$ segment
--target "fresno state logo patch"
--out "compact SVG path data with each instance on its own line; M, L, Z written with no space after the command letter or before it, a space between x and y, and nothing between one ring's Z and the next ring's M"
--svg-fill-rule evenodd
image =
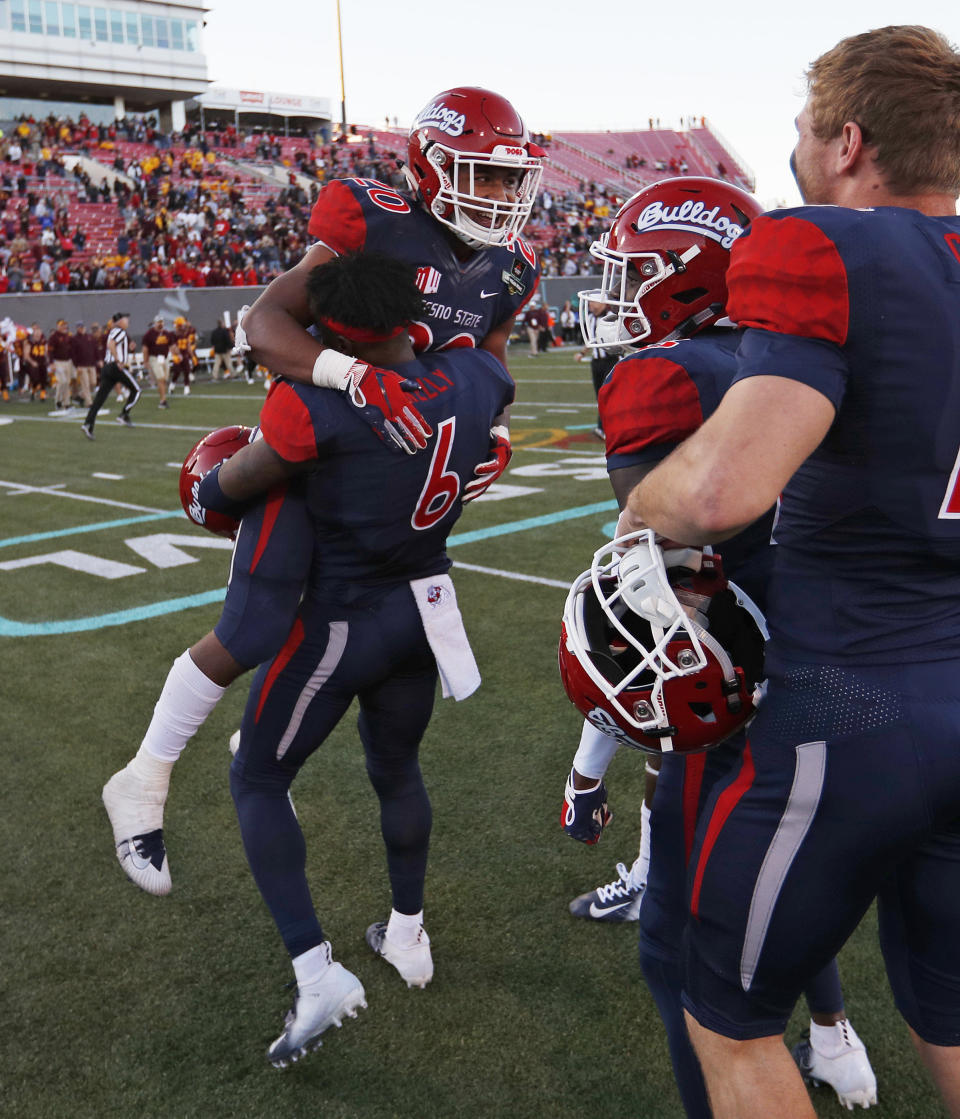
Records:
M435 102L423 110L414 123L414 130L424 127L433 128L454 138L462 136L466 121L465 115L447 107L443 102Z
M736 239L743 235L744 229L735 218L729 218L721 214L719 205L707 210L702 201L686 200L679 205L671 206L655 200L646 206L637 218L635 226L637 233L644 233L654 229L665 229L682 230L706 236L716 241L729 250Z
M449 596L447 590L441 584L433 584L428 587L426 593L426 600L429 605L434 608L442 606Z
M417 268L416 284L420 291L425 295L437 293L443 275L437 269L431 266L423 266Z

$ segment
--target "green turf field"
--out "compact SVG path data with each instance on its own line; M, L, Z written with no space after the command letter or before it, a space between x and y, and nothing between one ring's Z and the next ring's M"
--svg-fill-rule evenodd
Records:
M660 1023L636 965L636 925L598 926L568 916L570 898L613 877L616 860L632 861L638 837L643 758L621 750L607 778L616 820L598 848L588 849L562 836L558 823L564 781L581 723L561 688L555 663L559 621L567 585L608 535L615 516L595 424L589 369L566 351L532 360L515 352L514 458L499 495L470 505L450 540L458 595L485 683L467 702L439 701L421 753L435 812L426 914L437 974L428 989L408 991L391 967L372 957L362 938L367 925L388 915L389 897L376 808L351 717L309 762L293 789L308 845L310 884L336 956L364 981L370 1006L299 1066L277 1072L264 1059L289 1003L290 964L246 867L227 784L228 742L246 699L243 680L229 692L177 765L164 821L174 885L169 898L151 898L128 883L117 864L99 789L138 747L171 661L217 621L230 552L184 519L177 496L177 469L188 448L211 427L256 420L263 386L200 383L163 413L145 392L127 430L102 414L91 444L73 419L51 418L52 404L0 403L0 647L3 675L0 733L4 761L0 933L3 948L0 1110L11 1117L400 1117L657 1119L681 1115ZM879 1080L880 1116L926 1119L942 1114L895 1014L884 982L872 914L840 958L851 1019L866 1042ZM832 1091L814 1092L818 1116L842 1114ZM798 1013L787 1039L797 1040L806 1018Z

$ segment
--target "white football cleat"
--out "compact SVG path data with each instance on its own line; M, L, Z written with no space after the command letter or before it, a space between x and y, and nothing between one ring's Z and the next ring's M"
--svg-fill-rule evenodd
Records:
M387 922L378 922L368 927L365 936L366 941L374 953L382 957L394 967L407 984L408 988L416 987L423 988L431 981L434 972L429 938L424 928L420 927L417 943L408 947L400 947L387 938Z
M359 1009L367 1007L364 989L359 979L337 962L332 961L330 943L326 941L322 943L329 963L320 979L302 991L298 988L293 1007L286 1015L284 1033L269 1046L268 1058L273 1067L282 1068L322 1046L320 1035L332 1025L341 1028L343 1017L356 1018Z
M825 1084L834 1089L841 1104L851 1111L856 1104L865 1109L877 1104L877 1088L876 1079L864 1045L849 1022L844 1019L833 1027L842 1041L842 1048L832 1055L827 1055L816 1049L809 1038L805 1038L793 1048L792 1053L804 1079L814 1085Z
M161 896L168 894L172 885L162 828L166 790L150 790L130 772L127 767L113 775L103 788L102 799L112 827L118 860L125 874L139 887L150 894Z

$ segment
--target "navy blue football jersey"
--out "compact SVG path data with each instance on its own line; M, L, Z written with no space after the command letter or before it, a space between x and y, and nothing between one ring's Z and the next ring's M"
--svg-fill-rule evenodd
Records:
M515 384L499 361L484 350L428 355L392 368L401 375L416 380L421 388L410 396L433 430L427 449L413 456L399 455L370 439L370 429L343 394L282 381L273 386L261 412L260 427L265 441L287 461L320 461L307 483L307 498L315 533L311 585L343 580L356 587L441 573L450 568L444 541L461 512L463 486L473 478L476 466L490 457L490 425L513 400Z
M611 371L599 392L599 409L606 442L608 471L658 462L696 431L713 412L736 374L739 332L728 328L709 328L691 339L649 346L624 357ZM773 518L772 511L740 533L716 547L723 559L725 572L763 608L772 560L769 547Z
M540 271L536 254L523 238L515 238L511 246L492 247L474 252L464 261L456 256L448 230L430 216L419 200L375 180L356 178L332 181L321 190L310 217L309 234L337 254L360 251L378 251L417 266L417 282L425 300L425 320L412 323L410 333L417 352L476 346L494 328L513 317L529 300L538 286Z
M800 207L759 217L734 247L728 278L728 312L746 329L739 349L737 379L772 374L802 381L827 397L838 411L823 442L789 481L782 498L769 617L776 647L789 658L882 665L960 656L960 217L929 217L907 208Z

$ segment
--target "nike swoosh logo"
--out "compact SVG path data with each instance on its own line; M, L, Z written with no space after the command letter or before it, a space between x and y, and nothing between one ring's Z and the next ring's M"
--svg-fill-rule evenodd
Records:
M496 291L488 293L481 290L480 297L482 299L493 297L499 294L499 291Z
M137 850L133 840L124 840L118 846L122 849L120 857L121 861L125 858L129 858L130 861L137 870L142 870L151 865L151 860L142 856Z
M592 918L599 918L608 915L630 905L633 898L614 906L608 906L601 908L596 906L596 903L591 902L589 911Z

